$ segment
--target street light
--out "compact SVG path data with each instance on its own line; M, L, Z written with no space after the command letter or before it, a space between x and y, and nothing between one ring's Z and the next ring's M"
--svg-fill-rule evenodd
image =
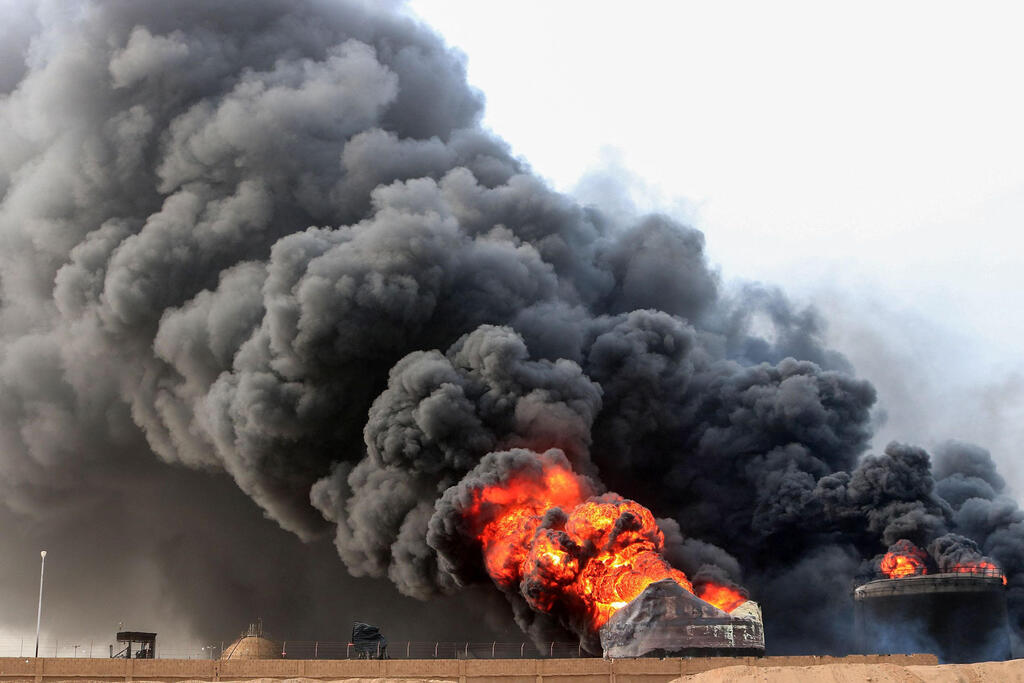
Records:
M42 550L40 554L41 559L40 583L38 608L37 615L37 630L35 648L35 657L38 658L39 650L39 639L41 619L42 596L43 586L43 581L45 566L45 558L48 551Z

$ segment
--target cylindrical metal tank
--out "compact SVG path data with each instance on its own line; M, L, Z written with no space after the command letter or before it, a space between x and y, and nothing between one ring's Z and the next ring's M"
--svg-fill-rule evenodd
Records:
M966 574L934 574L871 581L854 589L856 630L860 652L889 654L906 653L933 653L943 662L966 662L1006 660L1010 657L1005 588L1001 577Z

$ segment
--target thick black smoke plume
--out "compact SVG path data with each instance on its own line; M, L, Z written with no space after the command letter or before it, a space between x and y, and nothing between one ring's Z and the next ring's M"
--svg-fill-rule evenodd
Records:
M466 85L463 59L399 8L339 0L117 0L11 4L0 61L0 489L9 516L55 542L94 538L96 560L78 570L77 587L101 580L104 558L115 552L161 577L156 583L182 606L182 619L203 635L225 627L238 593L271 605L283 628L297 628L309 616L281 608L297 593L323 598L352 585L316 559L329 534L347 570L357 577L387 577L401 592L420 599L487 585L477 558L443 561L429 530L444 527L446 494L491 452L561 450L580 473L653 508L667 534L668 558L691 575L704 573L744 582L764 606L769 647L776 651L843 651L849 583L861 562L902 537L924 546L953 531L972 542L1009 572L1014 597L1024 588L1024 526L986 451L965 444L948 444L933 462L924 450L891 444L882 455L861 458L869 440L874 392L837 353L822 347L820 318L792 307L776 289L753 286L727 295L706 259L702 233L662 216L606 215L553 191L480 124L482 97ZM246 514L244 502L223 489L223 472L279 526L310 542L308 552ZM247 589L197 600L177 584L191 566L193 585L242 581ZM564 624L549 623L513 599L518 622L538 638L557 635ZM375 584L384 613L397 604L407 615L422 612ZM33 539L11 534L2 542L34 554ZM152 523L123 526L139 509ZM750 332L768 320L771 339Z

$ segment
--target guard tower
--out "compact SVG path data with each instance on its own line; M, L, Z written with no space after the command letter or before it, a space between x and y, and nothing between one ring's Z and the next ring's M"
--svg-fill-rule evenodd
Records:
M111 658L124 658L151 659L155 658L156 648L156 633L125 631L116 633L117 642L125 647L115 654L113 645L111 645ZM133 649L136 644L139 646L137 650Z

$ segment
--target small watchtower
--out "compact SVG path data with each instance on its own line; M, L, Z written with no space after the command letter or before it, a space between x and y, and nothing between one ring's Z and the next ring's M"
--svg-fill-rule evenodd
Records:
M117 642L125 646L115 654L113 645L111 645L111 658L121 658L154 659L156 651L156 633L127 631L121 631L116 634ZM134 650L135 644L139 644L139 649Z

